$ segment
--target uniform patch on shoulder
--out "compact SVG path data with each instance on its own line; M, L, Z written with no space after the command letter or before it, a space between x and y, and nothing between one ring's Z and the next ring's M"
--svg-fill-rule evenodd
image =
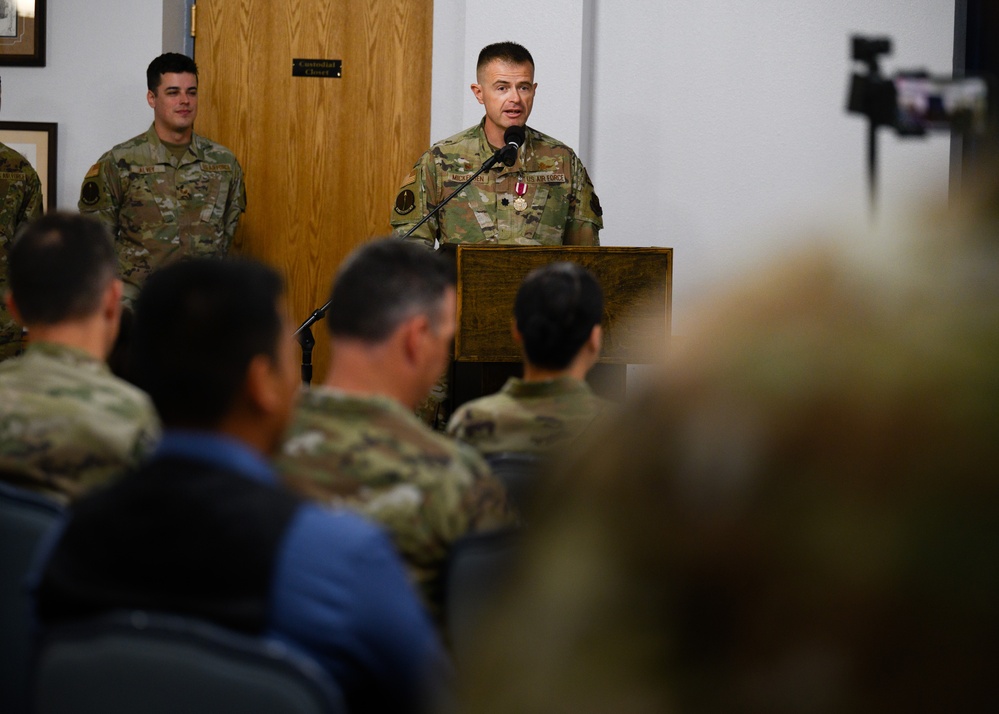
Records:
M100 199L100 189L98 183L91 178L85 181L81 189L80 202L88 206L92 206L98 203Z
M231 172L232 168L229 164L219 163L203 163L201 167L203 171L214 172Z
M403 189L398 195L395 204L395 212L400 215L406 215L415 209L415 196L412 190L408 189Z
M592 192L591 196L590 207L593 212L596 216L601 217L602 215L602 209L598 198L596 194Z
M95 163L88 171L86 175L85 174L85 179L95 178L100 172L100 163Z

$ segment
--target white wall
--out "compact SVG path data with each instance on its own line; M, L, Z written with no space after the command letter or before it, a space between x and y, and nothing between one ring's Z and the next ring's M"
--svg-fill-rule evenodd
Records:
M683 332L683 307L702 291L781 252L790 243L809 239L810 232L789 226L843 224L863 225L869 215L866 196L866 120L844 112L850 63L848 37L853 32L885 34L893 38L895 50L882 69L925 67L941 73L951 72L954 2L919 0L903 3L880 0L758 0L752 3L674 0L661 3L598 2L595 63L594 152L590 165L606 213L605 245L666 245L674 247L674 306L678 308L675 332ZM947 195L949 138L901 139L883 130L879 141L882 216L887 216L908 204L914 194Z
M531 126L577 147L583 118L580 110L584 56L583 6L592 0L547 0L535 3L520 1L499 5L493 0L435 0L431 138L436 142L480 121L484 113L470 90L470 84L475 81L475 66L479 51L486 45L500 41L513 41L525 45L536 59L537 97L530 121Z
M535 56L539 89L530 125L576 146L594 181L604 209L603 245L666 245L674 248L674 333L684 332L684 310L700 293L815 234L801 226L866 226L866 122L844 111L849 72L849 34L886 34L894 39L894 52L883 64L884 71L921 67L949 75L952 63L954 6L953 0L774 0L705 2L697 0L543 2L509 0L501 6L479 0L436 0L432 135L437 140L481 118L481 111L465 97L459 115L455 97L467 94L478 49L489 42L509 38L524 43ZM945 137L902 140L883 130L879 143L883 216L909 205L913 195L946 196L950 141ZM567 93L555 93L564 82Z
M145 100L145 67L161 52L162 32L162 0L47 0L47 63L45 67L0 67L3 84L3 100L0 119L11 121L58 122L57 207L75 209L83 176L100 155L112 146L145 130L152 121L152 113Z

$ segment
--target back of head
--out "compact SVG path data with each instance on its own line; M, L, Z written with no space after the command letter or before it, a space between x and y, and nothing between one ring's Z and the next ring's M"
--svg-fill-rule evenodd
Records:
M100 309L105 291L116 275L117 260L111 236L105 226L94 219L71 213L51 213L28 225L15 240L8 254L9 287L24 323L28 325L51 325L92 316Z
M514 312L517 328L522 336L527 360L533 365L551 370L566 369L589 338L594 327L601 323L603 311L603 295L597 280L586 268L572 262L557 262L535 269L524 279L515 299Z
M283 294L283 281L272 268L247 260L202 260L180 262L154 272L146 282L138 298L132 334L132 360L136 383L150 394L165 427L172 428L212 429L229 413L245 381L248 367L254 357L262 354L276 359L282 327L279 302Z
M172 73L191 73L198 77L198 69L194 60L183 54L169 52L156 57L149 65L146 72L148 89L155 93L160 83L163 74Z
M481 50L478 57L476 67L477 72L481 71L484 67L494 61L499 61L504 63L516 65L529 64L534 68L534 61L530 52L520 44L508 41L488 45Z
M336 274L331 292L327 323L333 339L343 338L374 344L384 341L405 321L415 315L424 314L436 321L446 291L456 284L454 269L450 263L425 247L394 238L383 238L364 244L349 255Z
M533 691L576 711L790 712L991 711L999 704L995 687L999 544L999 338L999 245L952 245L945 252L913 250L884 262L872 254L855 263L822 255L801 258L720 299L697 315L686 344L655 387L630 403L597 443L574 456L532 521L533 554L514 598L486 642L474 685L489 704L476 711L547 711Z

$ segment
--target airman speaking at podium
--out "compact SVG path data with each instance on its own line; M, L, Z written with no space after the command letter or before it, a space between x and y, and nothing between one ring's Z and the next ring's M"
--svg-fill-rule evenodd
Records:
M409 237L432 248L436 245L467 243L534 245L597 245L602 222L602 209L584 165L569 146L527 126L535 98L534 61L528 50L510 41L487 45L478 55L476 83L471 84L472 92L485 109L484 119L477 125L435 144L422 156L404 180L392 209L391 223L396 234L404 235L505 145L504 132L512 126L526 127L525 138L511 167L500 163L480 176Z

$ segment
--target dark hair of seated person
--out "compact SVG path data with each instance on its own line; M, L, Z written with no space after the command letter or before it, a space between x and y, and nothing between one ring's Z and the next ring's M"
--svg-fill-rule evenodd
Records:
M456 285L454 266L436 254L419 245L392 239L371 241L354 252L342 265L334 279L327 322L330 333L338 337L357 339L373 344L383 341L402 323L418 313L437 317L447 289Z
M186 261L154 272L146 282L138 298L131 340L132 370L136 383L150 395L165 427L211 429L228 412L241 388L251 359L261 354L275 358L282 325L277 303L283 294L283 280L272 268L247 260L205 260Z
M527 359L534 365L547 369L560 370L567 367L590 337L593 328L601 322L603 314L603 295L597 280L590 271L580 265L570 262L557 262L535 269L524 279L515 299L514 312L517 328L522 336Z
M107 286L116 278L117 260L110 233L104 225L93 219L77 214L59 212L46 215L32 223L16 238L8 253L8 273L10 290L16 298L17 307L25 323L50 325L90 316L100 308Z

